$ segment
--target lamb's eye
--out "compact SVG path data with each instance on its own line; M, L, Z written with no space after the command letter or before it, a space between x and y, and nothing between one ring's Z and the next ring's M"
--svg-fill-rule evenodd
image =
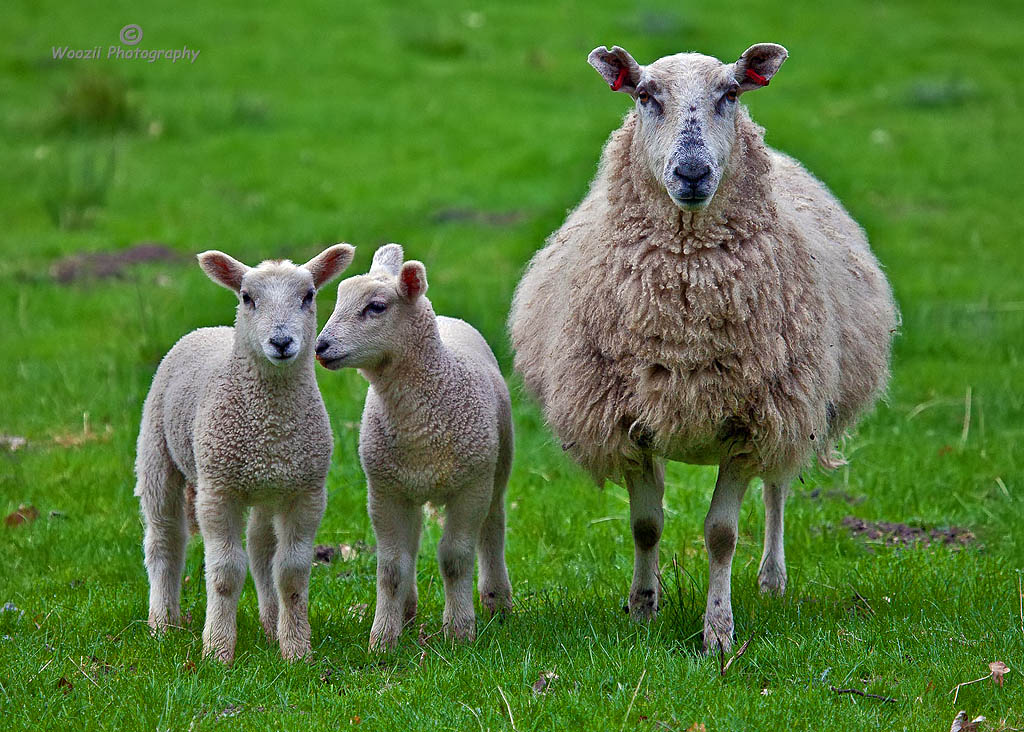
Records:
M248 292L243 291L241 294L242 301L247 307L255 308L255 302Z
M738 94L736 89L731 89L725 93L724 97L727 101L732 102L736 101Z
M376 315L385 312L387 308L387 303L379 301L372 301L364 307L362 314L365 316L369 314Z
M306 293L303 299L302 303L303 307L309 307L313 301L315 294L315 290L311 289Z
M637 97L638 101L642 104L646 104L651 98L649 93L644 90L638 91Z

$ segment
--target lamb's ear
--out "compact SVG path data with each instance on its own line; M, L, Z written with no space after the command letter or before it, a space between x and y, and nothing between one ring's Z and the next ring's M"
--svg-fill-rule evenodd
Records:
M244 264L224 253L216 250L210 250L197 255L198 262L206 274L215 282L236 292L240 290L243 278L250 268Z
M601 75L613 91L621 91L631 95L635 93L636 87L640 80L642 68L625 49L615 45L610 51L605 45L592 50L588 57L588 61Z
M788 54L787 49L780 45L772 43L759 43L748 48L734 64L734 79L739 83L741 93L766 86L787 58Z
M424 294L428 288L425 267L421 262L415 260L411 260L404 263L401 267L399 275L399 280L398 291L401 296L411 301Z
M312 274L315 288L318 289L324 284L345 270L351 263L354 256L355 248L347 243L340 243L330 247L306 263L302 266Z
M377 249L373 257L370 272L379 271L383 271L393 276L398 276L401 269L404 256L403 248L399 245L394 243L389 243Z

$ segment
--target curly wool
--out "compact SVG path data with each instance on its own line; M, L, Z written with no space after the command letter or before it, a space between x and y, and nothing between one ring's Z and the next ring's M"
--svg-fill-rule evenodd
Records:
M565 447L599 482L618 477L643 449L690 463L718 463L724 456L746 456L762 474L793 470L816 453L824 466L835 467L834 442L877 397L887 383L890 343L897 319L890 289L860 229L823 185L791 159L764 146L762 130L742 111L737 118L736 142L723 183L707 210L697 213L680 211L634 159L636 113L631 111L605 147L600 168L587 197L534 258L516 292L510 321L515 365Z

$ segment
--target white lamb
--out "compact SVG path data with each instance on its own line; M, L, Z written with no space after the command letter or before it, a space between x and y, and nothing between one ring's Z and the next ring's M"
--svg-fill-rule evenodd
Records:
M394 646L405 623L415 618L417 604L416 565L422 519L422 505L427 501L446 504L444 531L437 551L445 589L444 630L447 637L472 641L476 631L472 592L475 548L480 560L479 592L482 605L493 613L511 606L511 589L504 557L505 515L504 498L513 455L513 434L509 394L493 353L475 328L460 320L436 315L424 294L427 288L425 266L416 260L403 263L403 249L395 243L377 250L369 274L348 278L339 285L336 307L316 342L317 359L328 369L357 368L369 382L358 449L368 484L368 508L377 541L377 603L370 639L370 648L384 649Z
M246 576L246 552L241 545L246 509L251 506L246 545L258 597L260 619L269 641L279 640L282 656L290 660L311 650L307 604L314 538L326 504L325 482L333 448L332 433L314 374L313 345L316 329L316 290L347 267L355 250L346 243L333 246L300 267L286 260L270 260L253 269L218 251L200 253L199 263L210 278L239 295L235 327L201 328L183 337L166 355L156 372L143 409L136 459L137 488L145 524L145 560L150 582L149 623L155 630L180 624L180 592L191 511L204 539L207 604L202 651L230 664L235 655L237 602Z
M665 459L720 466L704 529L711 570L703 639L705 648L730 647L734 627L729 588L741 500L753 476L763 477L767 527L758 581L763 591L783 592L787 583L783 547L783 505L788 485L813 453L831 467L836 439L874 402L887 383L891 338L898 322L890 288L860 228L825 187L794 160L769 148L737 97L767 85L789 54L778 44L753 45L732 65L701 54L677 54L642 67L622 48L596 48L587 59L614 90L629 94L635 105L607 143L589 194L533 259L516 292L510 323L517 368L566 448L599 482L608 477L624 482L629 492L636 561L628 608L635 619L653 618L659 601L658 548L663 526L663 467Z

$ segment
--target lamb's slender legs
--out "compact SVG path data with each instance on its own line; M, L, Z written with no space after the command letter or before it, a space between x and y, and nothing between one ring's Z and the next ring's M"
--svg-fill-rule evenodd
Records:
M144 462L140 459L139 482L136 492L139 496L145 523L144 550L145 560L150 586L148 623L155 631L180 624L180 604L181 582L185 564L186 548L189 536L185 507L185 481L164 450L150 447Z
M396 644L404 623L410 612L415 613L415 570L422 520L422 507L399 497L375 494L371 484L369 492L369 511L377 542L377 602L369 643L371 650L386 650Z
M475 491L464 491L447 502L444 531L438 548L438 559L445 590L445 605L443 617L443 625L446 638L461 640L474 640L476 632L476 622L473 601L473 580L475 560L475 550L484 520L491 506L492 491L481 491L483 498Z
M246 574L247 558L241 542L243 527L243 506L226 494L211 495L210 489L200 485L197 494L197 515L204 543L207 599L206 619L203 635L203 655L211 655L227 664L233 661L237 635L236 620L237 605Z
M765 529L764 548L758 575L759 586L762 592L781 595L785 592L787 579L784 550L784 505L788 489L788 480L783 481L766 477L764 481L763 494L765 509Z
M707 652L715 652L720 646L725 652L731 648L734 627L731 603L731 567L737 541L739 512L742 500L750 479L749 473L732 463L723 463L720 468L710 508L705 520L705 539L710 565L708 598L704 622L703 645Z
M659 543L663 528L664 464L650 455L645 455L641 463L634 470L627 472L625 479L630 499L630 519L634 542L634 573L628 602L631 617L637 621L648 621L656 618L659 596L659 567L658 563Z
M256 505L252 508L249 519L246 544L250 568L257 591L260 621L269 642L274 644L277 640L278 612L279 608L277 593L273 576L273 562L277 544L273 523L273 513L269 507Z
M479 570L478 589L482 606L492 613L512 607L512 592L505 560L505 484L495 486L489 511L482 525L477 545L479 560Z
M311 634L308 616L309 582L313 557L314 539L326 506L326 492L323 487L308 493L302 493L274 517L277 546L273 561L273 577L280 609L277 631L282 657L288 660L299 658L311 651Z

